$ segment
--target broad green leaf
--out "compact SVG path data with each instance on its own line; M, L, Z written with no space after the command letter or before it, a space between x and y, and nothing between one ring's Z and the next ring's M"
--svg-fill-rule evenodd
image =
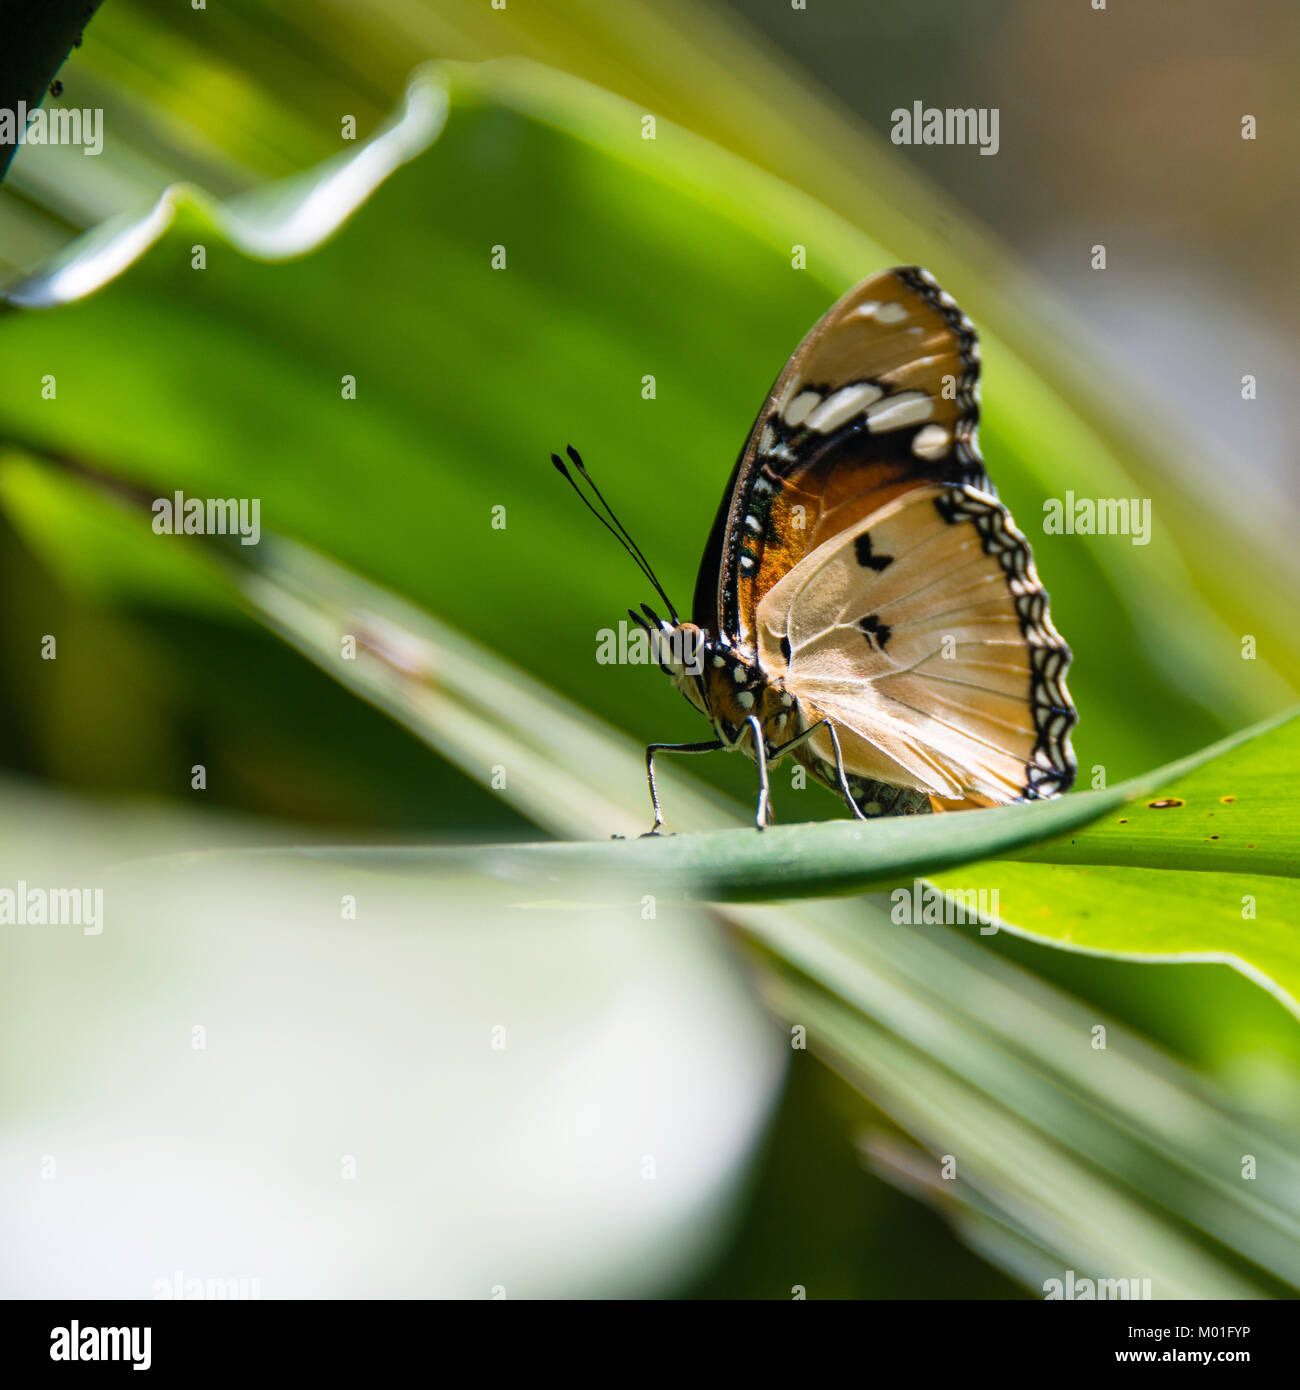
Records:
M1279 759L1295 768L1293 724L1274 718L1170 765L1104 791L1071 794L1059 800L970 812L776 827L713 830L676 836L504 846L376 849L357 853L417 872L461 863L510 878L567 883L586 874L619 875L658 893L716 901L775 900L860 892L1005 853L1086 824L1136 798L1155 799L1165 787L1202 765L1254 741L1263 745L1258 760ZM461 639L379 591L301 551L283 545L257 558L245 592L293 644L363 696L380 703L481 777L490 765L522 766L530 815L544 824L559 821L564 798L579 806L587 832L627 835L646 823L610 813L604 776L620 768L626 794L644 785L643 771L632 747L617 764L601 765L598 739L565 719L553 698L539 695L533 710L525 710L517 694L522 678L489 680L473 674L482 664L468 657ZM357 627L363 613L383 624L368 644L373 661L359 664L338 659L340 636ZM505 743L515 729L523 732L532 750L563 758L564 775L537 782L535 755L524 760ZM678 792L670 771L660 795L671 817ZM452 689L464 703L460 710L442 702ZM682 798L687 814L697 813L697 800Z
M1088 864L1030 864L1003 861L932 875L938 886L962 892L975 883L997 885L999 922L1003 928L1067 949L1108 956L1165 963L1218 962L1228 964L1268 990L1296 1015L1300 1013L1300 884L1294 878L1237 873L1161 870Z
M497 768L513 781L512 795L532 819L563 834L580 824L588 835L636 836L645 827L646 803L629 813L644 794L643 758L633 744L601 758L604 738L524 674L478 653L451 629L378 588L291 544L268 537L247 551L235 546L245 594L264 621L340 681L394 716L489 786ZM1171 765L1107 790L1074 794L1056 801L954 814L728 830L673 836L512 846L373 849L365 856L417 870L463 866L545 882L567 882L587 875L631 877L657 893L711 900L767 900L854 893L1002 854L1082 826L1136 798L1156 799L1176 779L1277 724L1271 720ZM86 509L85 485L60 486L41 472L14 466L7 486L18 513L34 521L37 500L45 530L66 534L65 510L75 519ZM744 814L692 793L669 759L663 759L662 797L669 814L717 826ZM110 529L120 557L152 553L150 542L124 513L114 513ZM1295 766L1294 724L1286 725L1252 755L1255 762ZM127 585L139 578L136 565L117 559ZM621 783L617 796L608 795L612 777ZM562 759L566 775L556 775L555 759Z
M941 887L964 890L976 883L998 886L998 915L1005 928L1067 949L1116 957L1165 962L1215 961L1227 963L1270 991L1294 1013L1300 1014L1300 837L1300 720L1293 717L1259 736L1239 741L1185 772L1160 779L1160 786L1084 827L1021 849L1013 862L990 862L932 875Z
M436 849L408 848L367 852L416 871L461 862L510 877L565 882L572 876L608 870L669 894L714 901L765 901L859 893L919 875L934 876L957 865L970 864L1089 822L1133 799L1153 797L1182 770L1269 730L1268 722L1180 762L1103 792L1081 793L1055 801L955 814L772 827L761 833L752 828L613 841ZM1002 866L973 869L963 883L998 884ZM1110 912L1104 893L1093 898L1092 910ZM1237 881L1227 874L1216 874L1220 883ZM1293 775L1300 779L1300 766L1292 762Z
M1157 794L1066 837L1055 838L1021 852L1019 859L1064 864L1098 864L1296 877L1300 874L1300 720L1285 721L1265 738L1243 742L1221 752L1214 759L1164 783Z

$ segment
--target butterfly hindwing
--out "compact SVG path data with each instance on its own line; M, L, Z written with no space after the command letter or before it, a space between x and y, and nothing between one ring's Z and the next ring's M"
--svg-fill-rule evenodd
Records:
M1055 794L1068 785L1073 768L1068 739L1075 715L1062 681L1069 651L1052 626L1027 545L1001 504L987 493L962 485L916 487L890 501L862 524L820 544L765 595L758 608L758 658L763 670L797 698L809 723L828 716L837 728L846 768L876 784L916 789L944 804L994 804ZM834 756L825 730L811 739L812 755L825 764Z

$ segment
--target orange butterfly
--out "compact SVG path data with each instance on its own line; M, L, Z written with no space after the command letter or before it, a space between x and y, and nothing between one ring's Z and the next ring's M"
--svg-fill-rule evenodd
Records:
M974 326L926 270L912 267L882 272L853 287L809 332L781 372L763 405L724 494L698 573L692 623L683 623L644 558L570 447L568 457L608 517L600 515L558 455L551 459L586 504L628 549L669 610L665 621L645 605L631 618L660 640L661 663L685 697L711 720L717 737L704 743L649 745L646 759L656 834L663 822L654 776L654 754L742 750L759 767L758 827L770 823L769 765L790 753L862 818L994 805L1051 797L1068 790L1077 771L1069 738L1077 716L1064 682L1072 653L1053 626L1028 545L987 479L977 443L979 352Z

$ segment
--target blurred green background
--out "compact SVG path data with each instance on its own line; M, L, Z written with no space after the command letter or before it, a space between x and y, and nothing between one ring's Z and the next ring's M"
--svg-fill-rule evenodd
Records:
M1033 542L1058 625L1074 648L1080 780L1120 781L1286 706L1297 685L1294 444L1285 430L1286 386L1297 366L1294 254L1297 18L1282 4L1250 5L1227 31L1215 6L1131 6L875 4L513 2L227 3L209 9L109 0L63 71L61 104L105 109L106 151L23 150L0 191L0 269L34 271L85 229L146 209L177 180L224 201L353 151L341 123L354 116L359 144L385 125L420 62L526 58L545 65L453 69L447 127L312 254L269 264L234 250L198 200L136 267L101 293L60 311L8 311L0 326L6 397L0 408L0 760L10 774L74 792L192 806L188 768L208 767L207 809L312 827L322 840L506 840L534 833L519 810L349 693L200 579L102 558L103 503L87 476L164 494L260 496L264 529L307 543L437 615L638 741L703 738L700 722L656 672L595 663L595 634L648 595L628 562L555 479L546 454L576 443L683 609L718 495L764 391L807 326L855 279L890 263L926 263L977 322L985 348L983 447L991 475ZM731 1237L681 1293L773 1297L802 1282L822 1296L1015 1297L1025 1291L863 1154L891 1122L834 1072L804 1057L794 1063ZM1220 965L1156 967L1066 955L1003 934L979 944L1151 1039L1270 1124L1300 1118L1300 1050L1294 1019L1252 983ZM1001 108L1000 152L889 145L889 111L912 102ZM1153 543L1041 535L1042 503L1065 494L1151 498ZM690 771L744 801L753 772L741 759L708 759ZM835 818L833 798L776 784L779 817ZM57 663L35 658L45 632L61 634ZM37 389L45 371L59 378L57 409ZM1242 113L1259 115L1259 141L1240 140ZM339 404L342 374L357 375L357 402ZM210 248L203 276L189 267L195 240ZM1241 400L1242 374L1258 376L1258 400Z

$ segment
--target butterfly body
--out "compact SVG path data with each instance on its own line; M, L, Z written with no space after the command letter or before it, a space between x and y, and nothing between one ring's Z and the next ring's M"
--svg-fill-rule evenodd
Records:
M737 649L715 633L707 633L692 623L674 625L649 615L665 637L664 650L698 652L698 662L692 667L668 659L663 664L672 681L690 703L711 721L721 750L741 752L757 764L760 760L758 737L752 721L756 719L762 731L762 762L772 766L788 754L803 764L811 776L836 793L843 794L831 747L824 757L809 735L826 716L821 710L796 698L781 677L769 678L752 651ZM910 814L932 810L928 796L848 773L846 780L851 799L865 817L886 814Z
M662 624L660 630L666 632L669 647L679 642L682 648L698 651L696 666L688 669L681 663L669 663L665 668L687 700L710 719L721 743L728 749L739 748L753 729L748 721L757 717L770 748L786 740L793 714L791 698L765 675L752 653L734 647L716 633L705 631L692 624Z
M690 702L711 720L717 739L707 744L651 745L647 759L657 827L661 824L652 771L655 751L742 750L758 764L761 790L758 823L765 824L768 806L767 764L791 753L860 818L995 805L1054 796L1068 789L1076 770L1069 737L1077 716L1063 681L1071 652L1052 624L1030 549L986 475L977 440L980 353L973 324L926 271L913 267L879 273L851 289L808 333L771 388L728 483L700 566L690 623L631 614L649 630L692 639L701 659L691 667L676 659L662 664Z

